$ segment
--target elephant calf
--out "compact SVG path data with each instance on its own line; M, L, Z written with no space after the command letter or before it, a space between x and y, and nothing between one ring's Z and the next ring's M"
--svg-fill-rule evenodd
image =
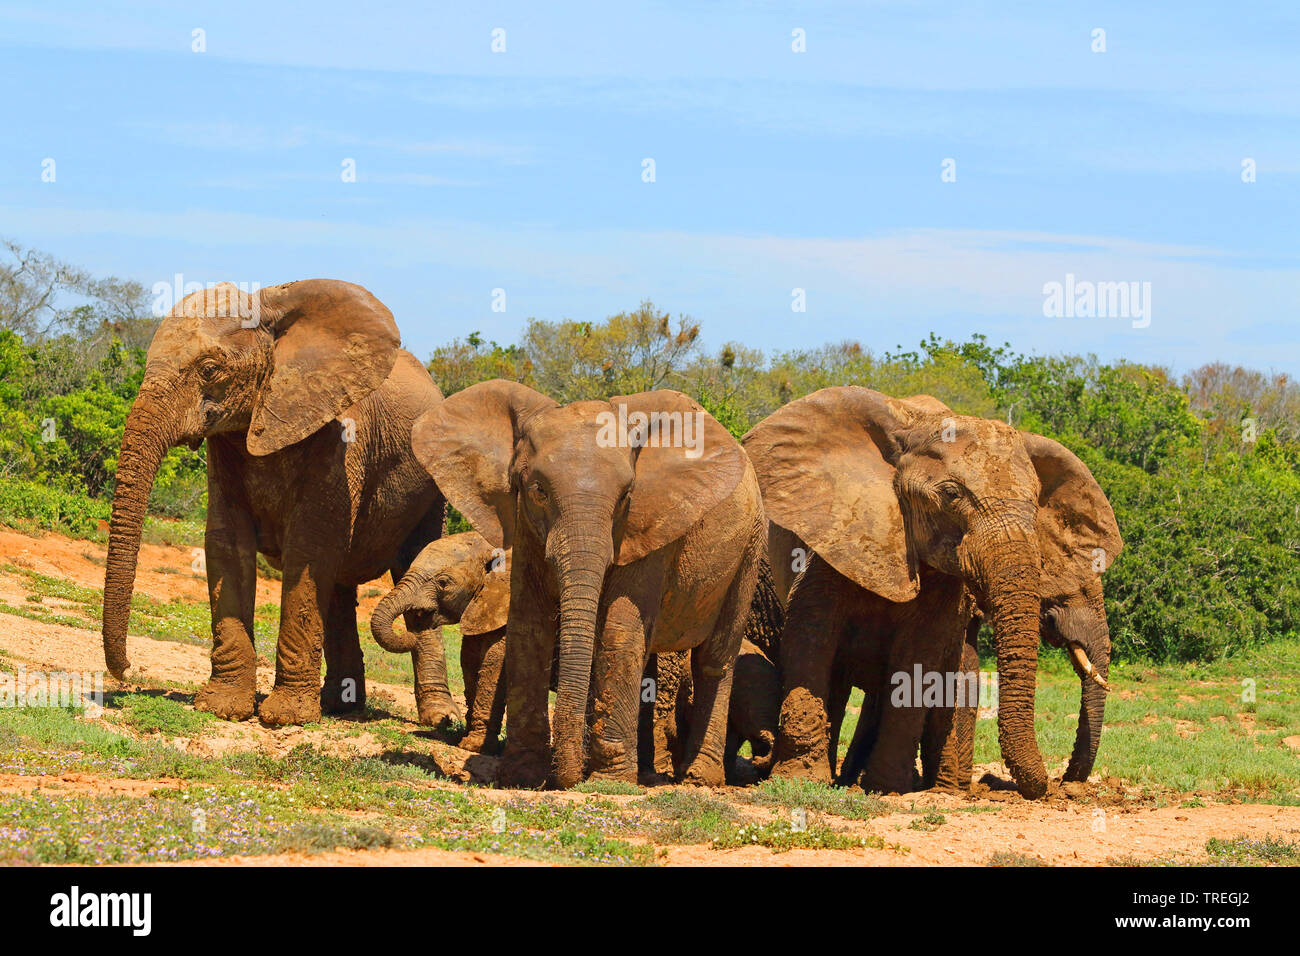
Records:
M505 706L505 685L502 676L505 654L505 635L510 593L510 554L495 548L474 531L435 540L420 551L407 572L377 606L371 617L371 631L377 642L388 651L410 653L416 642L416 634L459 623L462 636L460 658L465 687L467 732L458 746L480 753L496 750ZM458 710L448 685L443 657L430 658L431 667L416 670L415 689L420 724L434 725ZM399 636L393 629L393 622L402 613L413 629Z

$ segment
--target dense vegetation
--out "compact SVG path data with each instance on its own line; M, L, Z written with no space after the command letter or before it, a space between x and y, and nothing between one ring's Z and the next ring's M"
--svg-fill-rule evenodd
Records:
M428 367L448 394L494 376L520 380L565 402L669 386L693 394L737 436L785 402L827 385L862 384L895 395L931 393L961 413L995 417L1060 440L1086 460L1112 502L1127 546L1105 579L1109 614L1118 659L1209 660L1264 641L1300 638L1300 386L1290 378L1212 363L1177 379L1166 369L1074 356L1025 356L976 336L961 344L930 337L914 349L876 353L855 342L765 354L736 342L707 353L698 323L661 312L649 303L599 322L529 320L518 343L503 346L474 334L435 349ZM39 253L7 245L8 258L0 263L0 522L28 521L80 534L106 516L123 424L143 372L144 349L154 328L143 287L113 279L97 280ZM160 515L200 519L205 505L204 453L175 448L164 462L151 506Z

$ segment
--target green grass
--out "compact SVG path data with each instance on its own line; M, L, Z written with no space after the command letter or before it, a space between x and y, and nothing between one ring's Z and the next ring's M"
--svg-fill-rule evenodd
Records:
M50 531L76 539L106 542L107 534L100 525L110 520L111 502L34 482L0 479L0 523L26 533ZM198 518L180 520L146 515L143 527L143 540L148 543L185 547L203 547L205 534L205 520Z
M654 819L650 831L657 842L673 844L690 844L705 843L718 839L735 830L738 814L734 806L709 796L684 790L669 790L655 793L632 805L650 812Z
M1262 840L1241 836L1230 839L1210 839L1205 846L1207 865L1225 866L1300 866L1300 842L1290 841L1267 834Z
M858 820L867 820L890 813L890 808L877 796L796 778L771 778L754 788L748 798L757 804L781 807L787 809L801 809Z
M1300 757L1280 741L1300 729L1300 643L1271 644L1232 658L1205 664L1117 664L1110 675L1114 690L1108 697L1105 728L1094 772L1152 790L1235 792L1240 798L1286 804L1300 799ZM1039 744L1050 769L1060 766L1072 750L1079 702L1079 684L1062 653L1041 649L1037 693L1036 727ZM976 726L975 763L999 760L995 720L979 720ZM1250 678L1255 684L1255 703L1242 701L1243 681Z
M167 697L156 694L128 694L119 696L115 701L121 708L123 722L141 733L159 733L174 737L181 736L193 736L201 733L205 727L217 719L211 714L195 710Z
M887 848L883 838L875 835L858 837L836 831L822 823L809 821L804 826L797 826L790 820L780 819L764 823L749 823L736 827L730 827L723 833L712 840L714 849L726 849L752 845L764 846L776 852L785 852L792 849L845 850L866 847L882 849Z
M574 789L579 792L592 794L615 795L640 795L645 792L643 788L630 782L618 780L594 779L581 782Z
M983 865L993 867L1038 867L1047 865L1040 859L1013 851L997 851L986 860Z

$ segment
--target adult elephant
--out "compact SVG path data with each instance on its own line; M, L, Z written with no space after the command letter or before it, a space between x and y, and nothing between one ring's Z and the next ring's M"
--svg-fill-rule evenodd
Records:
M502 678L505 655L505 639L510 593L510 553L491 546L480 534L471 531L445 537L427 544L395 586L377 605L371 617L371 633L382 647L393 652L413 652L418 635L458 623L461 633L460 660L466 699L466 732L459 743L460 748L477 752L496 752L505 706L505 683ZM440 686L425 688L425 698L418 704L446 701L455 706L445 677ZM396 634L393 623L402 614L408 623L406 634ZM433 723L436 716L420 710L420 723Z
M781 648L783 696L775 773L830 780L828 705L836 656L851 635L870 625L873 604L890 602L894 618L888 673L958 673L968 619L960 612L962 589L968 589L994 627L999 677L999 744L1021 795L1036 799L1047 791L1047 775L1034 734L1034 697L1039 636L1069 649L1082 683L1079 727L1066 779L1086 779L1100 739L1110 647L1099 574L1123 547L1113 512L1087 467L1059 443L990 420L958 415L928 395L900 401L863 387L825 388L779 409L745 436L744 443L759 476L768 515L774 524L805 543L812 553L790 596ZM885 790L910 790L910 759L927 728L924 700L911 695L880 714L878 741L867 760L863 784Z
M264 724L281 725L315 721L324 710L352 709L365 701L364 671L355 620L356 586L391 570L398 577L422 546L441 533L444 505L436 486L412 455L409 438L414 420L443 397L419 361L401 349L393 315L368 291L351 283L316 279L273 286L251 296L228 283L190 294L164 318L150 346L142 385L125 424L113 501L105 578L102 635L108 670L120 680L127 677L126 637L143 519L161 457L174 445L208 443L208 500L205 552L214 638L211 679L197 693L195 707L235 721L250 717L255 711L256 660L252 636L257 552L284 572L274 688L257 711ZM445 671L440 637L422 634L413 652L418 683ZM328 670L321 688L322 648Z
M765 540L765 521L756 477L740 445L700 406L681 393L665 390L562 406L524 385L500 380L477 384L454 395L422 417L413 434L416 453L451 502L492 545L512 549L511 599L507 635L507 708L509 728L501 775L505 782L536 787L550 776L559 787L573 787L586 774L636 781L640 685L648 654L690 649L694 690L691 729L685 750L685 781L708 785L722 784L726 721L732 677ZM554 750L552 754L546 688L558 639ZM588 728L588 695L592 689L591 720Z

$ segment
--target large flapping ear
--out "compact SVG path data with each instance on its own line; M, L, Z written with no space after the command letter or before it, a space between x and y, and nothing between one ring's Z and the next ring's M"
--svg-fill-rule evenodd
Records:
M485 576L482 588L470 601L461 617L460 628L463 636L474 636L503 628L507 623L510 599L511 551L505 551L504 555L497 553L489 555L485 562Z
M903 515L893 484L895 469L891 463L900 451L896 438L923 409L856 385L825 388L784 406L755 426L742 440L760 481L767 516L774 523L795 533L837 570L855 583L889 600L904 603L917 595L920 581L910 562Z
M558 407L555 401L519 383L499 379L472 385L441 402L417 419L412 432L412 446L415 456L434 479L443 495L493 547L510 548L513 542L516 502L510 483L510 466L521 423L541 409Z
M246 445L252 455L267 455L304 439L378 388L393 369L401 339L391 312L372 294L360 286L336 280L315 279L284 284L262 290L257 298L261 325L274 335L273 368L253 411Z
M624 566L679 539L713 508L730 496L743 476L748 463L739 443L703 407L684 394L669 389L611 398L610 402L618 427L627 422L627 445L635 450L635 478L630 497L627 517L616 555L616 563Z
M1021 432L1041 485L1037 526L1045 581L1072 581L1083 575L1099 573L1107 568L1120 553L1123 543L1111 505L1088 468L1074 453L1056 441L1032 433Z

